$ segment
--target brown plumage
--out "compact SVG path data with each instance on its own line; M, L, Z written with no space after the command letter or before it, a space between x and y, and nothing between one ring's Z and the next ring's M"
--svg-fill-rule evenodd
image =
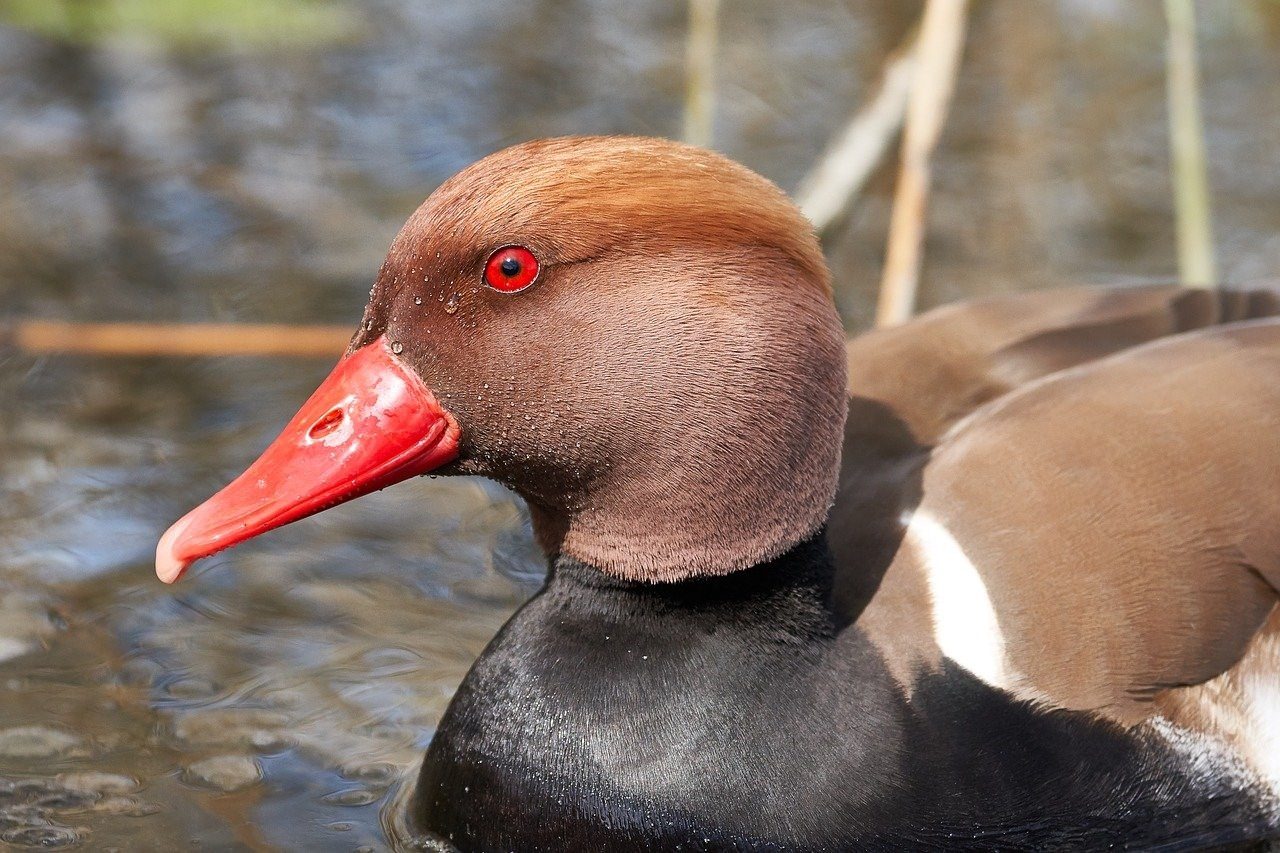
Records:
M941 656L929 573L954 567L927 565L964 555L990 598L1004 656L989 675L1005 690L1050 707L1086 710L1128 725L1159 719L1233 743L1266 773L1280 765L1260 755L1280 741L1257 727L1276 724L1280 693L1260 696L1255 682L1280 681L1280 418L1280 321L1263 320L1216 328L1200 328L1276 314L1280 303L1274 290L1210 292L1160 286L1117 291L1080 289L994 299L941 309L908 324L850 342L850 392L883 402L936 448L919 459L922 475L890 536L899 548L860 619L908 692L916 678L939 665ZM843 506L857 505L858 465L870 476L897 458L846 459L850 499L837 502L831 526L840 527ZM913 543L910 524L917 512L952 538L956 552L930 555L930 542ZM1125 350L1153 339L1199 327L1200 331ZM868 535L850 512L842 520Z
M851 339L847 348L850 394L888 404L922 443L933 444L956 421L984 403L1037 378L1163 337L1216 324L1280 314L1280 289L1265 288L1213 290L1183 288L1176 285L1145 285L1113 288L1077 287L977 299L935 309L900 326L874 330Z
M822 525L834 486L844 402L843 333L833 312L825 264L809 226L782 192L761 177L713 152L653 139L596 137L530 142L495 154L449 180L415 212L395 241L377 280L354 349L383 334L403 345L404 355L467 426L459 471L493 476L518 490L530 503L539 539L548 553L573 556L625 578L667 580L743 569L777 554ZM479 287L478 267L493 249L511 243L529 246L543 263L537 286L510 298ZM498 452L514 419L521 436L518 457Z
M424 761L416 810L422 826L477 850L508 846L661 849L698 838L712 849L986 845L1212 844L1257 839L1280 830L1280 322L1275 291L1197 292L1167 286L1053 291L965 303L846 343L831 302L828 274L808 225L774 185L714 153L660 140L594 137L533 142L490 156L440 187L395 238L347 358L331 377L342 399L311 399L266 468L289 471L289 458L354 465L349 491L254 479L229 491L227 513L197 511L165 534L158 564L167 581L221 541L200 526L236 526L246 504L260 533L309 500L329 505L424 470L490 475L524 495L553 568L542 591L503 628L460 688ZM542 263L535 285L513 295L482 286L485 258L505 245L527 246ZM378 453L378 436L395 434L395 451L421 440L448 465ZM404 396L393 403L349 382L352 368ZM337 423L379 424L365 433L327 431ZM403 413L427 426L405 437Z

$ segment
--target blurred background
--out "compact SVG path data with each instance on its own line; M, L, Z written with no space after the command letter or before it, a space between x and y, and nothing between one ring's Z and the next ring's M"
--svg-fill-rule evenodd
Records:
M680 0L468 0L0 0L0 324L10 331L27 320L355 324L386 246L410 211L446 177L489 152L532 137L586 132L694 136L796 192L846 128L891 87L893 65L915 41L923 3L840 0L723 0L711 16L712 41L690 47L690 23L707 4ZM153 543L169 523L239 472L267 443L337 358L129 357L31 352L6 331L0 354L0 843L29 848L387 850L388 805L472 658L542 576L522 505L498 486L470 480L420 480L349 504L207 561L173 589L152 576ZM917 302L922 308L970 296L1075 283L1171 280L1179 275L1166 75L1169 22L1160 0L974 0L948 115L936 148ZM1280 2L1216 0L1195 4L1212 241L1218 276L1238 283L1280 272ZM842 313L851 331L869 325L875 312L898 169L896 125L891 121L866 177L822 228Z

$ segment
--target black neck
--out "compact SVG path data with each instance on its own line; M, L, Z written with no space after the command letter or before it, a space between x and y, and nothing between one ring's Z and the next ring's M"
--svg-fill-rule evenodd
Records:
M811 850L957 848L960 838L983 839L977 846L1090 847L1098 840L1185 838L1185 828L1169 815L1216 792L1201 790L1181 775L1165 749L1077 713L1046 713L990 687L951 663L918 676L909 701L857 624L845 625L832 605L833 565L821 534L766 564L726 576L655 585L621 581L579 562L560 560L543 588L500 632L461 685L424 758L414 813L420 827L467 850L543 849L648 850ZM1228 797L1197 837L1218 839L1257 818Z
M537 827L551 849L666 849L654 838L678 842L700 832L720 843L758 845L787 825L793 841L814 842L829 818L820 810L798 813L791 806L791 796L838 797L845 812L892 789L903 702L877 658L854 631L842 631L830 605L833 571L824 535L818 534L770 562L729 575L657 585L622 581L573 560L558 560L544 588L498 635L460 688L424 763L418 798L427 826L442 834L470 825L467 849L499 848L503 826L484 831L474 815L528 811L520 826ZM814 778L812 755L833 755L849 780L860 779L866 793L850 797L846 783ZM831 720L848 718L848 704L859 706L853 716L874 739L852 738Z
M571 600L585 609L576 614L578 618L611 618L620 614L629 622L639 608L650 618L730 620L740 630L754 627L770 633L780 627L809 639L832 638L842 626L833 609L832 594L835 572L824 529L773 560L734 573L663 583L648 583L618 579L592 566L567 557L559 557L552 567L543 593Z

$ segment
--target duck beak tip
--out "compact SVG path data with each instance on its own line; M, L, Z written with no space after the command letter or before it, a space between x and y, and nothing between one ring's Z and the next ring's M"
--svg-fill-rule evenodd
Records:
M264 453L240 476L171 526L156 545L155 575L164 583L175 583L193 562L283 525L408 478L435 470L458 456L460 428L423 381L394 354L383 337L344 357Z
M157 577L166 584L171 584L177 581L190 565L192 561L180 558L176 553L176 546L183 530L187 525L188 519L185 517L169 527L157 544L155 563L155 569Z

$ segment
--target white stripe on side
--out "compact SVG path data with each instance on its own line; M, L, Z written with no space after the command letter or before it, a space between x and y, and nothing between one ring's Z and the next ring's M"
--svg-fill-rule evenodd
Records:
M1280 633L1262 639L1257 650L1258 662L1241 670L1239 674L1244 701L1244 713L1247 729L1240 738L1246 759L1256 768L1270 786L1273 794L1280 798Z
M924 570L930 595L935 639L943 654L989 685L1011 690L1003 633L985 583L960 544L944 525L926 513L917 511L908 522L906 540Z

